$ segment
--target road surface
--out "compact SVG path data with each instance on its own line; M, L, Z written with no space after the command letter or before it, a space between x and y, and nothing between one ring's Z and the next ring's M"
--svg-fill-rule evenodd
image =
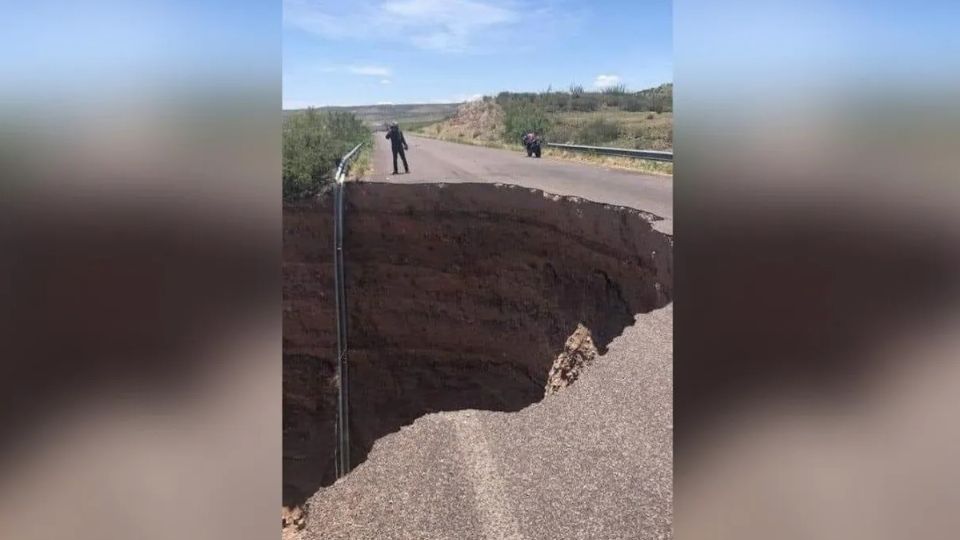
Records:
M672 535L672 305L643 315L611 343L607 353L601 357L571 386L517 413L468 410L430 414L379 440L366 461L337 483L320 491L310 500L303 540L421 539L538 540L577 538L620 539L669 539Z
M578 196L593 201L626 206L650 212L672 223L673 183L671 177L646 175L634 172L548 158L528 158L521 152L447 142L405 134L406 139L410 147L407 156L411 174L392 175L392 158L389 141L385 139L385 133L375 132L373 169L364 179L368 181L407 183L444 182L500 182L535 188L554 194ZM398 167L402 174L403 166L398 159Z

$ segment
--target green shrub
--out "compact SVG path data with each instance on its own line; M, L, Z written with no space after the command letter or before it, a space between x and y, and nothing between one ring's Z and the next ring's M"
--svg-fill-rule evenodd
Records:
M621 107L624 111L633 112L637 112L649 110L649 101L637 94L629 94L621 97Z
M371 142L371 133L358 117L349 112L320 112L312 108L284 117L282 140L282 188L284 200L292 200L306 197L316 194L327 184L332 182L339 159L360 142Z
M592 93L590 94L571 95L569 102L569 110L577 112L592 112L599 109L601 102L598 94Z
M565 123L554 123L546 134L547 139L551 142L573 144L571 143L576 143L576 129L575 127Z
M507 105L504 109L504 128L503 137L506 142L519 143L523 135L531 131L543 134L549 131L550 123L546 112L542 106L524 101L519 101Z
M584 124L577 130L576 141L579 144L593 145L615 141L620 137L622 130L621 125L617 122L613 122L602 118L598 118Z

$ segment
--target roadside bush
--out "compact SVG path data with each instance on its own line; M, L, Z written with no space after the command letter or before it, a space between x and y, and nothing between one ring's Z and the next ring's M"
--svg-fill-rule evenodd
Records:
M559 143L576 143L576 127L565 123L554 123L546 134L547 141Z
M546 112L542 106L523 101L511 103L504 108L504 128L503 137L506 142L518 143L526 132L534 131L543 134L549 131L550 123Z
M621 108L623 104L625 95L621 94L611 93L613 94L603 94L601 98L600 97L601 108L605 107L610 108Z
M332 181L339 159L358 143L372 141L370 131L355 114L344 112L321 112L311 108L285 117L283 124L282 147L282 187L284 200L292 200L306 197L318 193L324 186Z
M642 126L627 130L621 134L621 140L628 141L627 146L638 149L665 150L672 148L673 139L672 134L672 127L668 124L654 125Z
M579 128L576 135L577 143L580 144L593 145L615 141L620 137L622 130L621 126L618 122L614 122L599 118L586 123Z
M592 112L600 109L601 101L598 94L582 94L580 95L574 95L570 96L569 109L576 112Z
M633 112L637 112L649 110L649 102L638 95L635 94L631 95L629 94L621 97L621 107L624 111Z

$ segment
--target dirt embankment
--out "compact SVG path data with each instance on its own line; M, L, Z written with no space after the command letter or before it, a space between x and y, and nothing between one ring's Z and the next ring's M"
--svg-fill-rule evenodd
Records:
M504 111L497 103L491 100L478 100L461 104L457 109L455 115L440 122L423 127L417 131L421 134L445 140L497 146L503 144L502 134L504 127Z
M359 464L379 438L430 412L469 409L516 411L543 398L549 371L580 324L601 352L639 314L667 304L672 298L672 238L651 228L654 216L630 209L552 195L526 188L488 184L347 184L345 250L351 377L352 464ZM334 361L336 347L332 273L332 200L328 197L284 206L283 296L284 504L294 506L334 479L333 444L336 387Z

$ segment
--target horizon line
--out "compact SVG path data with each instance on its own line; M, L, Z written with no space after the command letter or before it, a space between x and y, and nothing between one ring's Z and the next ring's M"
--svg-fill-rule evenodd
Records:
M396 106L429 105L442 105L463 104L470 100L464 100L462 101L429 101L402 103L367 103L343 105L312 105L290 108L282 107L281 111L292 111L303 110L311 108L331 108L336 107L347 108L351 107ZM506 90L493 94L483 94L483 97L490 97L494 98L500 93L531 93L542 94L547 92L545 90L533 91L523 91ZM628 91L625 93L636 93L655 89L665 85L673 85L672 80L638 90ZM604 89L585 89L584 93L602 93ZM557 93L568 92L567 90L554 90L553 92Z

